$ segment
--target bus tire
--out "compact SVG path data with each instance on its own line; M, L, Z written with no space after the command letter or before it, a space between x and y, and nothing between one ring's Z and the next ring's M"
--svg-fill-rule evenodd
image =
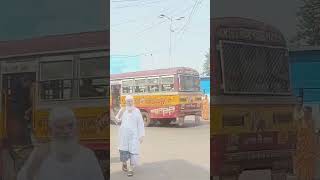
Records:
M149 114L146 112L141 112L143 119L145 127L147 127L151 125L151 120Z

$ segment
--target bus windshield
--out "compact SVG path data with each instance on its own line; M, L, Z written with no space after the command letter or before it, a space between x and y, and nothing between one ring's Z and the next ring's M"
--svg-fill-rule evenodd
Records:
M180 91L191 91L195 92L200 91L200 81L198 76L186 75L180 75Z

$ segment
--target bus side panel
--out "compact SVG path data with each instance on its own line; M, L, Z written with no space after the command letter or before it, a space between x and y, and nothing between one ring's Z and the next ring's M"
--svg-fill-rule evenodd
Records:
M80 137L81 140L99 140L106 141L110 139L109 127L108 125L104 125L100 128L98 124L98 120L105 112L106 107L94 107L86 108L80 107L82 108L78 108L74 109L75 114L77 118L78 122ZM39 110L36 112L34 124L36 138L45 139L48 137L48 118L49 112L46 110Z
M265 124L262 130L271 132L274 131L282 131L280 132L288 131L288 129L292 129L292 130L296 129L296 122L293 115L294 114L294 110L292 106L275 107L255 106L247 106L243 105L241 106L235 106L226 108L222 107L215 107L213 112L213 107L211 107L211 110L213 117L211 124L212 133L217 134L215 133L231 134L250 133L255 132L256 127L257 123L253 120L254 118L253 113L257 113L261 119L265 120ZM244 122L243 126L229 126L223 127L223 116L227 115L244 116ZM274 122L274 113L285 115L292 115L291 121L283 122Z
M286 121L279 123L274 122L274 113L294 114L294 108L291 106L274 107L258 106L246 106L242 106L224 107L223 106L215 107L211 106L211 114L212 118L211 123L211 171L212 175L221 175L227 171L231 173L231 164L226 163L224 157L228 155L228 153L269 150L277 151L289 151L295 148L296 130L296 122L294 118L292 121ZM230 115L245 114L249 112L249 117L245 118L244 126L223 126L223 115ZM255 126L253 112L259 112L261 117L266 121L265 128L262 132L257 132ZM239 143L237 150L228 150L229 147L228 140L233 135L239 137ZM268 143L258 144L248 144L244 142L250 139L255 139L259 133L263 139L268 139ZM288 157L283 156L284 159Z
M225 152L226 136L224 135L215 135L211 136L210 144L211 154L211 175L214 176L220 175L222 173L221 171L223 167L224 156Z
M210 116L212 117L210 121L210 127L211 125L210 130L211 136L221 133L222 123L222 112L223 108L222 107L210 106Z
M134 103L136 107L159 107L174 106L178 104L179 102L179 96L177 95L134 95ZM123 107L125 104L125 96L121 96L121 103Z
M176 118L178 113L178 106L169 106L165 107L146 107L139 107L140 111L148 113L151 119L169 119Z

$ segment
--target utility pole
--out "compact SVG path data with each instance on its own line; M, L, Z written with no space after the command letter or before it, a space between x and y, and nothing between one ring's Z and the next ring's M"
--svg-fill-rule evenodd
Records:
M172 28L173 22L174 20L178 21L184 18L185 17L180 17L176 19L173 19L173 17L170 17L163 14L162 14L158 17L161 18L168 18L166 19L170 20L169 33L170 33L169 42L169 60L171 63L172 49L172 32L174 32L174 30Z

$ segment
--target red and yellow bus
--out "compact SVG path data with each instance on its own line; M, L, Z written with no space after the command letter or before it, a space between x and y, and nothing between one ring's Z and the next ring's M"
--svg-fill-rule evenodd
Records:
M16 41L12 41L0 42L0 89L1 93L0 100L0 155L11 158L15 165L15 173L17 173L32 150L34 145L49 141L48 126L48 117L50 109L59 106L67 106L73 110L78 120L80 143L94 151L101 165L106 177L108 177L109 169L109 123L106 122L108 114L109 104L108 105L109 95L109 74L107 70L109 55L109 46L107 43L109 31L96 31L52 36L48 36ZM33 85L28 96L32 101L30 105L32 106L31 120L29 124L22 124L15 115L18 113L23 114L24 112L11 111L10 104L15 103L23 103L16 100L17 84L21 84L24 77L28 77L32 81ZM34 142L29 142L30 133L26 134L22 134L30 124L34 138ZM0 168L0 180L4 175ZM0 157L0 166L7 163L2 161Z
M135 106L141 110L146 127L158 121L162 124L168 124L172 122L175 122L181 126L183 126L185 117L191 115L195 116L196 123L199 122L201 115L201 106L202 96L200 91L199 74L196 70L189 68L182 67L180 68L174 68L143 71L111 75L111 91L112 107L124 105L124 99L126 95L130 95L134 96Z
M297 122L294 115L297 104L296 99L291 92L290 86L288 52L285 39L281 32L273 26L255 20L235 17L211 18L211 72L212 76L211 117L211 174L214 178L221 179L238 179L241 173L248 170L267 169L271 170L272 177L281 179L288 173L293 172L292 161L292 154L295 150L296 138L296 130Z

